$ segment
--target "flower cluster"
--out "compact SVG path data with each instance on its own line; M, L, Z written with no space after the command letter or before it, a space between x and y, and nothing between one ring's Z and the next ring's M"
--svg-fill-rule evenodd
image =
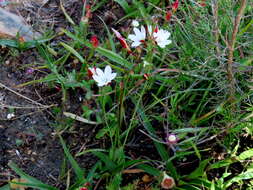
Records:
M134 27L133 32L134 30L134 34L130 34L128 37L132 42L131 46L133 47L137 47L143 43L144 43L147 37L146 33L147 34L148 33L151 39L154 40L159 47L164 48L172 42L173 41L169 40L170 35L171 35L169 31L164 30L157 27L153 28L152 26L148 25L146 30L144 26L143 26L139 29L136 27ZM132 21L134 22L133 24L134 26L138 26L139 24L135 23L138 21Z

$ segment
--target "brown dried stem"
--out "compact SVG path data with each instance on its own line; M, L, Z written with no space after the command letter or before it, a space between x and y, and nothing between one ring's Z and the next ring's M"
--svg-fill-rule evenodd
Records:
M228 44L228 51L229 49L228 55L228 59L227 72L229 83L230 94L229 99L230 103L233 103L235 100L235 82L234 75L232 67L233 67L233 55L235 47L236 38L238 31L241 19L243 15L243 13L247 3L247 0L242 0L241 3L241 5L235 20L234 25L233 31L231 39Z
M215 1L212 6L213 15L214 19L214 31L213 31L215 39L216 48L217 56L220 57L220 53L219 42L219 35L218 20L218 1Z

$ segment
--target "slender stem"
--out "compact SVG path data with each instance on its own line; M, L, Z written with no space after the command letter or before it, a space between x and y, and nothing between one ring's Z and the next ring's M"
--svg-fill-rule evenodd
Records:
M218 57L220 57L221 52L220 54L219 41L219 33L218 18L218 11L219 5L218 7L218 2L217 0L213 3L212 8L214 20L214 30L213 34L214 33L216 48L216 52Z
M233 57L235 46L236 38L238 31L241 19L243 15L243 13L247 3L247 0L242 0L241 3L241 5L235 20L234 25L233 31L231 39L228 44L228 51L229 49L228 56L227 73L228 78L229 82L229 86L230 94L229 99L230 103L233 103L235 100L235 82L233 70L232 68L233 64Z

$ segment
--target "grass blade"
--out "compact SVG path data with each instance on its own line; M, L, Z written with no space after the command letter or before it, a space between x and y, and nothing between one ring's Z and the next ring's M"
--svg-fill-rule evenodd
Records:
M62 42L60 44L67 50L77 57L80 61L81 63L85 63L85 61L83 57L74 49L70 46Z
M57 188L51 186L43 183L35 178L27 174L20 169L15 163L11 162L8 164L10 168L16 172L19 176L29 182L30 183L19 183L17 184L22 184L22 185L34 187L34 188L42 190L57 190Z
M78 164L70 153L69 150L66 145L62 137L60 135L60 141L63 147L64 151L65 154L74 170L75 173L78 179L78 181L80 181L84 180L84 171L80 168Z

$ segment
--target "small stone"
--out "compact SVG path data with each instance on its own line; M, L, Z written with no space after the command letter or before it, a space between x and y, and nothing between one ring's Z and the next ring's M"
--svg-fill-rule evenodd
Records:
M13 113L9 113L8 115L7 113L7 118L8 120L14 118L15 116L15 114Z
M33 32L31 27L25 24L24 19L21 17L9 12L2 8L0 8L0 38L16 38L18 34L22 39L26 40L24 41L29 41L39 37L40 36L39 33Z

